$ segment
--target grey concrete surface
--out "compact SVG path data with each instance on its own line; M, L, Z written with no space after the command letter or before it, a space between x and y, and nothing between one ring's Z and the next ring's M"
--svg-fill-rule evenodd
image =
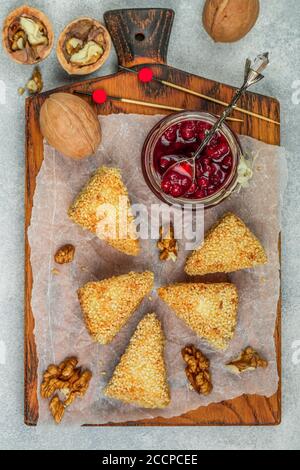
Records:
M267 79L259 85L259 92L277 97L282 104L282 144L288 151L289 181L283 204L283 422L279 427L247 428L167 428L91 429L46 427L28 428L23 423L23 264L24 260L23 239L24 209L24 98L18 96L17 88L23 84L30 74L30 70L14 63L0 50L0 231L0 410L0 448L9 449L218 449L300 449L299 419L300 367L300 354L296 353L300 346L300 256L299 251L300 229L300 162L299 158L300 98L300 4L299 0L261 0L261 13L258 23L249 35L238 43L227 45L214 44L206 34L201 23L202 0L101 0L42 0L27 2L46 12L54 22L56 36L67 22L80 15L87 15L100 18L106 10L122 7L172 7L177 12L169 52L169 63L191 72L236 85L240 83L244 58L270 49L272 63L267 73ZM69 79L59 66L54 53L42 66L45 83L47 89L68 83ZM0 23L8 12L23 3L15 0L0 0ZM101 76L113 72L116 68L116 57L113 52L109 61L101 70Z

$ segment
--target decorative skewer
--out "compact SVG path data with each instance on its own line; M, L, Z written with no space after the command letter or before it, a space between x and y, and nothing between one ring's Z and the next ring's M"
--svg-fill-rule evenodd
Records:
M136 70L119 65L119 69L138 75L141 82L146 83L150 82L152 80L169 87L177 90L182 91L191 95L196 96L219 105L227 107L229 103L219 100L210 96L206 95L176 84L162 79L160 79L154 76L153 71L149 67L145 67L136 72ZM280 126L280 122L278 122L272 119L253 112L239 107L235 107L235 110L247 115L254 117L267 122L275 124Z
M176 112L185 111L185 109L162 104L155 103L151 102L132 99L119 97L115 96L110 96L106 94L105 90L101 89L98 89L92 92L87 92L79 91L75 90L74 93L82 95L91 96L93 100L96 104L104 104L108 100L117 101L125 103L160 109L168 110ZM240 119L234 118L228 118L228 120L235 122L243 123L244 121Z

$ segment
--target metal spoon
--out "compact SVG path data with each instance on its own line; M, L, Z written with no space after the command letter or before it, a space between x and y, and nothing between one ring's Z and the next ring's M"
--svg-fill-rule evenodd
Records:
M269 53L263 53L265 54L258 55L254 61L253 66L250 59L247 59L245 67L245 71L244 82L240 89L238 89L229 105L222 114L208 133L197 150L192 157L187 158L183 155L181 160L171 165L162 176L162 181L172 173L184 174L186 178L190 173L191 183L182 196L187 193L195 182L196 166L197 161L204 149L209 143L215 134L220 128L224 122L232 112L240 99L249 87L261 81L264 77L262 73L269 64ZM179 160L182 156L178 156Z

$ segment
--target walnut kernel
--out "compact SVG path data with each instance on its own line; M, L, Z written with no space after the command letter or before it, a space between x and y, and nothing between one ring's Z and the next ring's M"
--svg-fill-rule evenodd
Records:
M49 407L51 413L56 423L58 424L61 422L65 412L65 407L64 403L60 401L59 397L56 395L55 395L50 402Z
M62 246L56 253L54 258L56 263L61 264L65 264L70 263L73 261L75 253L75 248L74 246L70 244L65 244L67 245Z
M160 239L157 243L157 247L160 252L160 261L166 261L171 260L176 262L178 254L178 244L174 237L174 228L171 224L166 231L163 227L160 227Z
M197 349L193 344L182 349L182 356L187 365L185 370L187 378L194 389L200 394L207 396L212 392L213 387L209 370L210 366L210 362L204 355L201 351Z
M48 399L52 397L56 392L60 392L60 396L64 396L64 401L56 394L51 400L49 404L49 409L56 423L60 423L64 415L66 408L72 404L77 397L83 397L88 389L92 374L89 370L82 371L81 367L77 367L78 361L74 356L66 359L58 365L49 365L43 376L43 380L41 386L41 394L42 398Z
M259 368L267 368L269 362L259 356L260 355L251 347L247 347L240 355L239 357L227 365L227 367L232 373L239 374L248 371L253 371Z

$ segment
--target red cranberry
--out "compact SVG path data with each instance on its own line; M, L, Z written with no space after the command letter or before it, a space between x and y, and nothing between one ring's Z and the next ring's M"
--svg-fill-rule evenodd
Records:
M176 126L171 126L170 128L166 130L164 134L162 140L162 144L164 140L164 139L169 143L174 143L177 137L177 130Z
M209 143L209 146L215 146L219 145L221 141L220 136L217 132L211 139Z
M218 188L214 187L209 187L207 190L207 195L209 196L214 194Z
M197 191L198 187L196 183L193 183L190 188L186 194L187 195L192 195Z
M222 167L225 169L230 169L228 168L232 167L233 161L233 159L231 155L227 155L227 157L226 155L222 162Z
M172 156L164 156L160 158L159 165L162 171L167 170L170 166L176 162L176 159L171 157Z
M181 197L184 193L185 192L183 188L183 187L178 184L176 184L171 187L171 192L170 190L171 195L175 198Z
M197 124L197 130L198 138L201 140L203 140L205 137L207 133L212 127L212 125L208 123L201 121Z
M167 194L169 194L171 189L171 181L168 179L164 179L161 184L161 187L163 191Z
M202 177L197 180L197 181L199 188L207 188L208 186L208 179L204 177Z
M213 184L217 186L218 185L223 182L224 178L224 175L222 171L220 170L218 170L216 174L212 176L211 181Z
M227 142L223 142L215 146L208 146L206 150L206 152L207 156L213 159L217 159L227 154L230 150Z
M195 138L195 123L192 121L186 121L188 122L184 122L181 126L181 131L180 129L181 137L185 140L191 140Z
M198 189L194 194L194 198L198 199L202 199L206 197L207 193L206 194L206 190L202 189Z

